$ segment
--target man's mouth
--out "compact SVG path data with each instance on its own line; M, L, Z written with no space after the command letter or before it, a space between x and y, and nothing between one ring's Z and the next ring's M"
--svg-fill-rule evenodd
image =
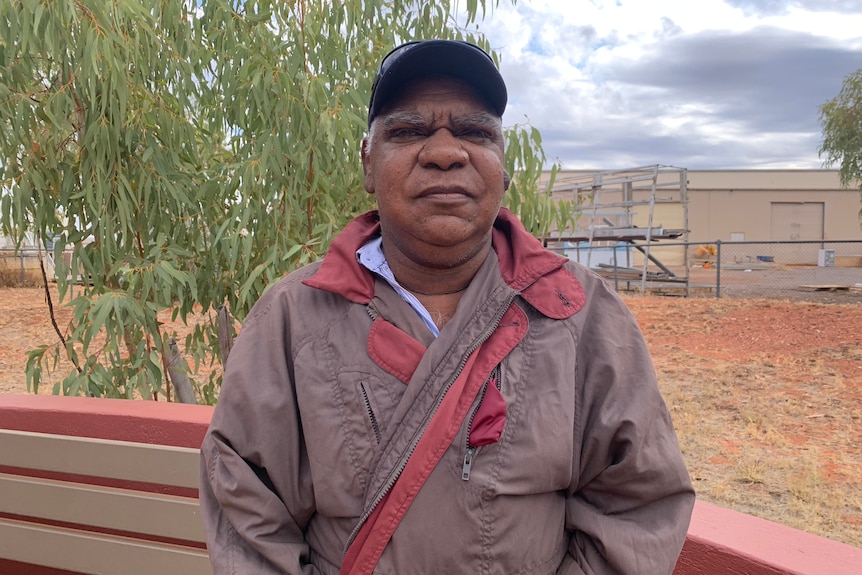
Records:
M425 190L419 194L419 198L424 198L444 200L452 200L465 199L472 196L463 188L453 187L437 187Z

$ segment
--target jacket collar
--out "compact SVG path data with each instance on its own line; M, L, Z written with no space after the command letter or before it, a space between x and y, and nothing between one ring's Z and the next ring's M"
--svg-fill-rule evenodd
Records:
M506 208L500 208L492 233L492 242L499 261L500 271L504 281L513 289L520 292L527 301L547 316L560 319L572 315L582 307L585 300L584 293L579 281L563 266L567 260L545 249L539 241L526 230L516 216ZM380 233L379 217L377 211L370 211L355 218L334 239L318 271L311 277L303 281L305 285L338 294L355 303L366 304L374 297L374 276L356 260L356 250Z

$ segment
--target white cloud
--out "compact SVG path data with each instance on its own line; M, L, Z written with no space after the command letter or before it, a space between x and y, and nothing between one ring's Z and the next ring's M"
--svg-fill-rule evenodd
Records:
M659 163L694 168L725 167L820 167L816 151L819 141L818 106L838 93L843 77L862 65L862 0L607 0L520 0L515 8L504 1L480 27L502 59L501 68L509 88L510 102L504 121L511 125L526 118L542 131L547 154L570 168L621 168Z

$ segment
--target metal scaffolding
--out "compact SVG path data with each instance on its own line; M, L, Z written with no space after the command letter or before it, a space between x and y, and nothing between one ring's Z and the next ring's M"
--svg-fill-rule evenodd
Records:
M687 169L670 166L654 165L617 171L607 171L566 176L557 180L551 193L554 199L567 200L573 203L576 219L570 228L552 232L547 241L548 248L566 252L576 250L580 262L580 251L586 251L585 264L604 276L630 285L634 281L638 281L640 290L663 285L683 286L688 296L688 251L683 247L677 250L676 259L681 259L678 274L656 256L654 246L661 240L687 241L689 232L687 208ZM613 261L594 264L594 255L600 250L613 255ZM618 260L618 251L622 251L625 261L623 266ZM665 227L662 218L670 218L672 227ZM637 268L634 259L642 259Z

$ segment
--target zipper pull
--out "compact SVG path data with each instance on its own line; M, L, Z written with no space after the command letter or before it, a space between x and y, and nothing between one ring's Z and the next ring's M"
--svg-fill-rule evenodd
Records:
M475 455L476 448L472 446L468 446L465 454L463 467L462 468L462 480L469 481L472 464L474 453Z

